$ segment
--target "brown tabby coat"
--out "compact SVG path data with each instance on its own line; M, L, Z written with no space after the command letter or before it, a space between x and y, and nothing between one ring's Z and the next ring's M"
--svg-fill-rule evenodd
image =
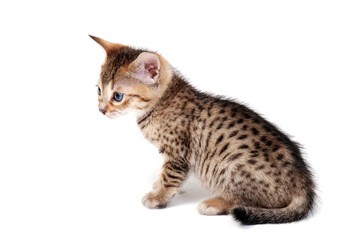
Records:
M135 49L123 45L110 43L99 38L90 36L106 50L107 54L98 85L101 91L99 98L99 110L107 116L113 118L131 110L136 112L138 117L137 123L146 139L157 146L165 159L161 174L155 183L153 190L143 197L143 204L149 208L163 208L178 193L181 186L190 173L194 173L201 181L204 186L214 194L215 198L203 201L198 208L200 213L206 215L231 214L238 220L246 224L280 223L296 221L308 215L313 206L315 193L311 173L303 159L297 145L270 123L248 108L235 102L200 92L190 85L157 53ZM123 94L123 98L119 103L113 99L115 92Z

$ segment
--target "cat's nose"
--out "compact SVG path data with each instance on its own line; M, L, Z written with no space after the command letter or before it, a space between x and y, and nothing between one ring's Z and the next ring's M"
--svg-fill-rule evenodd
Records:
M106 109L100 108L99 107L99 111L105 115L107 111Z

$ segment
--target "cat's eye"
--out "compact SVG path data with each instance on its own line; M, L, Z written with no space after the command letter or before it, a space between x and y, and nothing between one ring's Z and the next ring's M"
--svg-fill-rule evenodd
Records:
M116 92L113 94L113 100L118 101L116 102L120 102L123 98L124 94Z
M98 95L101 96L101 90L99 86L98 89Z

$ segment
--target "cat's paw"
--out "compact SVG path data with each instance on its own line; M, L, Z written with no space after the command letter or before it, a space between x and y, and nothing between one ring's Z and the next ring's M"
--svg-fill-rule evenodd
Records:
M152 191L148 193L142 198L142 202L145 207L152 209L161 208L165 208L167 204L159 195L156 191Z
M198 210L200 214L205 215L211 216L214 215L221 215L222 213L221 209L218 208L214 206L210 206L207 204L203 202L198 205Z
M220 197L215 197L217 198L214 198L202 201L198 206L198 210L200 214L207 215L225 215L229 213L231 208L233 207L233 204L225 201L225 200Z

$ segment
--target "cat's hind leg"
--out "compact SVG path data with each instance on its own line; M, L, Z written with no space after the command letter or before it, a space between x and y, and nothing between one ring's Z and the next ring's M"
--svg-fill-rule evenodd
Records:
M207 215L225 215L229 214L231 209L236 205L228 202L223 199L224 198L219 197L215 197L215 198L208 199L201 202L198 206L198 210L200 214Z

